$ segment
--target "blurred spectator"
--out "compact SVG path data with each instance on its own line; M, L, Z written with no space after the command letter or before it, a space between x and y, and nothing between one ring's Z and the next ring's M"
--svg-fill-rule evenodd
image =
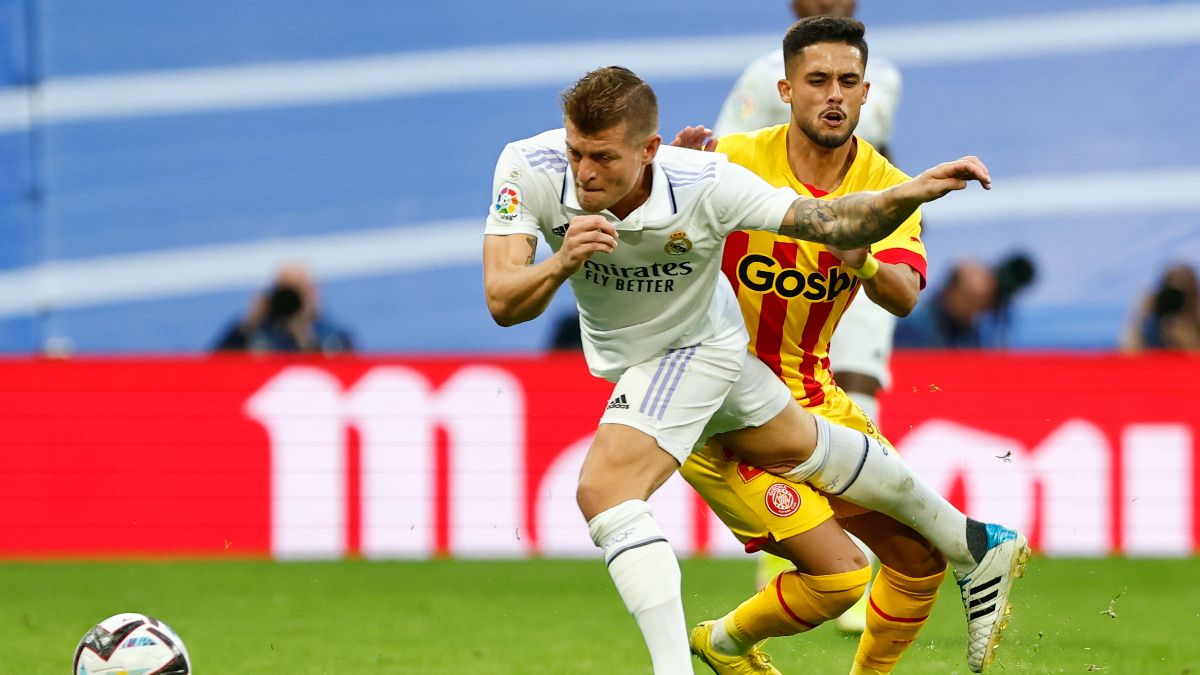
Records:
M290 263L280 268L271 287L254 298L246 315L231 325L218 341L215 348L220 351L279 352L336 354L353 351L352 339L348 331L320 316L318 290L309 272L300 264Z
M973 260L963 261L955 265L948 280L932 299L920 303L911 315L898 323L895 338L896 346L938 348L972 348L1005 346L1011 303L1015 295L1033 282L1036 273L1032 263L1025 255L1014 254L993 268Z
M1122 340L1122 346L1131 352L1146 349L1166 349L1195 350L1200 349L1200 307L1197 277L1195 270L1187 264L1176 264L1169 267L1163 275L1156 290L1138 303L1133 317Z

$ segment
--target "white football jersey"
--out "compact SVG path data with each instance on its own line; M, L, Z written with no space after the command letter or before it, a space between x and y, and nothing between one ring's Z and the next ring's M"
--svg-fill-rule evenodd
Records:
M776 49L752 62L743 72L726 98L714 127L714 132L717 137L732 133L749 131L790 122L791 117L790 107L780 99L777 84L784 76L784 59L781 49ZM864 79L872 84L854 134L877 147L887 144L891 134L892 124L901 93L901 75L894 63L874 55L870 55Z
M738 228L777 231L788 208L799 195L789 188L775 188L742 167L729 163L724 155L662 145L652 165L652 189L647 201L621 221L609 211L600 212L617 228L620 242L612 254L596 254L569 280L578 304L585 356L593 374L615 381L625 369L672 348L728 340L743 350L749 340L733 291L719 269L725 236ZM540 234L555 252L561 247L571 217L588 214L580 208L566 153L564 129L557 129L507 145L496 164L492 204L484 232L489 235Z

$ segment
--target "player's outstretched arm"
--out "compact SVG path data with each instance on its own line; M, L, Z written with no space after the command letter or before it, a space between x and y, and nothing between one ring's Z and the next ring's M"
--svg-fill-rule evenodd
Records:
M991 188L990 176L985 165L977 157L966 157L937 165L911 180L883 191L855 193L834 200L798 198L784 216L779 233L785 236L826 244L842 249L851 249L869 245L887 236L923 204L937 199L952 191L964 189L972 180L978 181L986 190Z
M572 218L562 247L555 254L535 265L537 238L528 234L485 235L484 250L484 283L488 308L494 320L501 326L510 326L531 320L543 313L558 289L568 278L581 268L590 256L598 252L611 252L617 245L617 233L612 224L600 216L589 215Z

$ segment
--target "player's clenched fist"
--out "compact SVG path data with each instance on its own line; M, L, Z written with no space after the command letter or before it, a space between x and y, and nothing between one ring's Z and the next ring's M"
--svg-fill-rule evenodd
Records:
M611 253L617 245L617 232L613 224L600 215L581 215L571 219L562 245L557 253L564 270L568 275L576 273L594 253Z
M991 188L990 172L980 159L974 156L968 156L960 159L940 164L923 172L915 181L924 192L928 200L937 199L951 191L964 189L970 181L974 180L979 182L985 190Z

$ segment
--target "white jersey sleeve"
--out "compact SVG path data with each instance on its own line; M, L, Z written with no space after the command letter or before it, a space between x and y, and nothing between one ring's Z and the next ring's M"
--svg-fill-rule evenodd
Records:
M494 174L492 195L493 199L485 225L485 234L495 235L523 234L536 236L548 210L554 212L559 202L559 196L552 182L547 179L546 171L534 171L531 166L531 154L541 169L543 164L561 162L565 172L566 160L548 150L539 155L537 150L521 149L515 144L509 144L504 148L497 162Z
M790 188L773 186L748 169L732 162L724 162L720 180L716 185L710 198L717 217L715 220L727 228L720 234L725 235L735 230L761 230L777 232L787 211L800 195Z
M777 82L784 77L782 50L775 50L751 62L738 79L725 100L714 126L714 133L718 137L733 133L750 131L787 122L790 118L790 107L780 99Z

